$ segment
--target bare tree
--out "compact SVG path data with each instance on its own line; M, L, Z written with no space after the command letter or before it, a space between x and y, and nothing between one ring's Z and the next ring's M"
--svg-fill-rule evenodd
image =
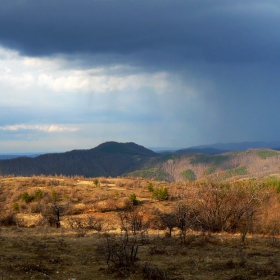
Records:
M107 234L106 239L106 244L99 246L98 251L106 258L106 262L110 270L117 270L119 271L124 268L129 269L134 266L136 261L138 260L138 256L139 248L143 246L149 242L147 232L147 228L145 227L145 223L143 223L143 216L135 212L129 213L120 213L119 216L121 227L122 232L119 236L111 234Z
M196 222L195 213L194 215L194 210L186 204L180 203L182 204L179 204L175 212L176 216L177 227L179 228L180 232L180 237L182 242L185 243L186 243L186 238L187 232L190 228L194 226Z
M49 194L48 198L49 202L45 201L47 200L42 201L38 201L41 214L49 224L52 227L60 228L61 224L61 216L65 214L67 209L68 209L69 205L67 202L61 200L58 193L52 191L51 196Z
M131 231L134 235L138 232L145 232L147 231L149 227L149 223L148 221L144 221L144 217L141 213L134 211L131 212L121 212L118 214L121 226L121 230L126 232Z
M51 203L46 205L44 204L40 204L41 212L42 216L46 219L50 226L53 227L60 228L61 224L60 222L61 218L61 216L65 213L66 205L61 205L56 202Z
M163 225L164 226L169 229L169 235L171 238L173 228L177 227L178 225L176 213L160 213L159 215Z

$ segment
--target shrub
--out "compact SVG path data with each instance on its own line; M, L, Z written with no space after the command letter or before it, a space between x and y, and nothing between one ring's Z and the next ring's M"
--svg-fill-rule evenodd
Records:
M152 197L158 200L168 200L169 196L167 188L160 187L162 188L155 189L152 194Z
M42 193L41 189L36 189L34 195L34 200L37 201L38 201L43 198L43 191Z
M150 192L154 192L154 188L152 183L149 183L147 187L148 191Z
M18 213L20 209L19 206L19 204L18 203L14 203L13 206L13 211L16 213Z
M24 192L21 197L23 202L27 203L31 203L29 202L33 201L34 197L29 195L27 192Z
M68 219L68 223L71 228L77 230L76 238L77 237L84 237L89 230L95 230L99 232L102 230L103 225L101 220L100 219L96 219L92 216L87 216L87 217L83 219L81 218L77 218L69 217Z
M133 205L138 205L139 201L138 202L137 197L135 193L134 193L130 195L130 198L129 198Z
M120 196L119 192L117 191L115 191L114 196L115 198L119 198Z
M145 264L142 268L142 272L145 279L165 280L169 280L170 279L165 271L158 268L159 267L153 266L149 263L145 263Z
M14 213L10 212L12 213L10 213L6 215L1 217L0 221L0 225L1 224L5 226L10 226L18 224L16 222L16 221Z
M124 201L124 205L123 205L122 209L128 211L132 210L133 206L132 201L130 199L126 198Z
M117 209L117 205L115 200L110 198L106 200L104 207L102 212L111 211L115 211Z
M58 201L58 195L53 189L51 195L52 196L52 200L55 202Z
M261 193L257 193L258 190L243 182L241 183L229 184L220 184L212 183L208 185L206 184L201 190L199 198L196 199L196 204L194 202L195 214L200 225L201 229L207 230L211 232L218 232L222 231L231 232L239 231L246 234L252 226L253 219L262 200L262 196Z
M31 202L29 205L30 214L31 213L40 213L41 211L39 203L35 202Z
M266 179L265 179L263 183L265 187L266 186L270 188L273 187L271 188L275 188L277 193L280 193L280 180L278 178L270 177Z
M167 188L160 187L160 188L155 189L152 183L149 183L147 187L148 191L152 193L152 198L154 198L160 200L166 200L170 197L169 196Z
M124 212L119 212L118 215L120 220L121 226L121 231L130 232L134 234L134 235L137 233L146 233L149 227L149 221L145 221L144 218L143 214L138 213L140 212L133 211L135 212L128 212L130 213Z

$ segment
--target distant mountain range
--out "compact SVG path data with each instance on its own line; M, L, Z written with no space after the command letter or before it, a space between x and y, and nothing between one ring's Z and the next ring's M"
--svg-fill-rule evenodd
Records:
M32 153L24 153L22 154L0 154L0 160L3 159L11 159L20 157L24 157L25 156L34 158L35 157L39 156L39 155L43 153L34 154Z
M231 151L244 151L248 149L257 149L266 148L276 150L280 150L280 143L279 141L269 142L262 142L258 141L260 142L251 142L229 143L219 143L207 145L202 145L181 149L163 148L165 149L155 148L151 150L153 150L160 153L168 153L168 152L181 154L192 153L201 153L210 155L219 154L220 154Z
M279 150L280 148L280 143L279 141L267 142L258 141L254 142L250 142L230 143L219 143L208 145L202 145L189 148L190 149L207 149L209 148L218 150L223 151L244 151L248 149L257 149L266 148L270 149Z
M8 175L13 174L17 176L48 175L62 174L67 176L80 175L88 177L113 176L127 176L153 178L158 180L175 181L192 181L198 179L205 179L226 180L250 177L257 177L280 173L280 152L276 150L267 149L263 142L246 143L218 144L206 146L199 146L186 149L181 149L177 151L167 151L158 153L134 143L128 143L106 142L92 149L86 150L75 150L63 153L57 153L45 154L34 157L22 157L0 160L0 175ZM274 142L269 145L277 147L278 143Z

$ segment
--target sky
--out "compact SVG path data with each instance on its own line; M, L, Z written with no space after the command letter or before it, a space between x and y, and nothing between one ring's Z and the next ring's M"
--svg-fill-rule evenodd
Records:
M275 0L95 0L0 0L0 153L51 152L61 152L76 149L90 149L106 141L133 142L148 147L164 147L185 148L198 145L251 141L280 141L280 93L280 2Z

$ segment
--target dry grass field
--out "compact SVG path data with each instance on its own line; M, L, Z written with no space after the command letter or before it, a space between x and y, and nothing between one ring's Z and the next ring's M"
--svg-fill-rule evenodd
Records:
M279 213L280 199L277 180L267 179L260 181L239 181L228 183L200 182L190 183L169 183L137 178L90 178L57 176L53 177L11 177L0 177L0 213L1 217L0 238L0 279L160 279L213 279L234 280L257 279L280 279L280 264Z

